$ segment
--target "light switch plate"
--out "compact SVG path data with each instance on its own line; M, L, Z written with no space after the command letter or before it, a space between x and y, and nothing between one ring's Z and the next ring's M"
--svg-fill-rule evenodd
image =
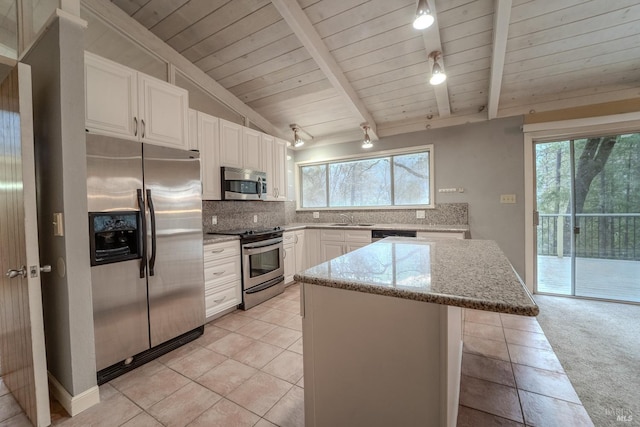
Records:
M314 219L318 219L319 217L319 212L313 212L313 217Z
M56 236L64 236L63 221L63 213L53 213L53 235Z
M255 215L253 217L253 222L256 223L258 222L258 217L259 216Z
M426 214L425 210L417 210L416 213L416 218L419 219L424 219Z
M217 225L217 217L218 216L214 215L211 217L211 221L212 225Z

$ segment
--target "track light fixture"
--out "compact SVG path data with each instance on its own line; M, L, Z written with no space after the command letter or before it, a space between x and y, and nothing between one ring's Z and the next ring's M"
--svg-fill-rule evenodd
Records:
M362 146L362 148L367 149L374 147L368 134L368 130L369 128L368 123L364 123L360 125L364 132L364 136Z
M433 51L429 56L430 62L433 62L431 69L431 76L429 81L431 85L438 85L444 82L447 77L445 73L441 64L440 63L442 59L442 54L438 51Z
M427 0L418 0L416 16L413 22L413 26L415 29L422 30L427 28L433 24L435 19L428 5Z
M304 145L304 141L299 137L298 132L300 130L298 126L294 124L293 124L289 127L293 130L294 134L294 147L298 148Z

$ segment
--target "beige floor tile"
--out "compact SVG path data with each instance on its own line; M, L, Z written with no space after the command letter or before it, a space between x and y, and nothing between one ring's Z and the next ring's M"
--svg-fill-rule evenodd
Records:
M24 413L20 413L10 418L0 422L0 427L33 427L32 423Z
M198 384L191 382L171 395L149 408L147 412L167 427L182 427L198 417L215 403L222 398L221 396Z
M258 319L265 314L271 310L271 307L267 306L263 304L260 304L248 310L238 310L237 313L242 316L249 317L254 319Z
M201 415L188 426L191 427L250 427L256 425L260 418L246 409L226 399L222 399Z
M528 347L507 343L512 363L523 365L564 373L564 371L557 357L553 351L546 350L530 347Z
M258 369L262 368L279 354L283 351L283 349L263 342L256 341L245 348L234 354L233 359L247 365Z
M459 406L457 425L457 427L524 427L524 425L520 423L470 408L463 406Z
M0 396L2 396L10 392L5 383L3 379L0 376Z
M506 342L495 341L468 335L464 335L463 340L463 351L488 357L509 361L509 354Z
M519 390L520 399L522 403L522 408L526 424L534 426L552 426L575 427L592 427L593 423L583 406L546 396L521 390Z
M270 422L263 418L261 418L259 422L255 424L255 426L253 427L279 427L274 424Z
M500 315L502 322L504 328L524 330L531 332L542 333L544 332L535 318L536 317L510 315L505 314Z
M291 383L294 384L302 378L303 372L303 359L302 355L289 351L285 350L265 366L262 371Z
M201 346L205 347L222 338L231 332L210 323L205 325L205 329L203 335L194 341Z
M276 328L276 325L264 322L256 319L247 324L236 331L238 333L249 337L254 339L258 339L262 337L275 328Z
M532 392L568 401L573 403L582 404L567 375L555 372L517 364L513 363L513 368L514 374L518 389Z
M299 387L294 386L265 414L264 418L281 427L304 427L304 391Z
M291 329L280 326L276 326L274 329L260 339L260 341L277 346L281 348L286 348L290 346L302 337L302 333Z
M122 427L163 427L163 425L154 418L145 412L143 412L122 425Z
M199 349L176 361L167 365L172 369L193 380L199 377L221 363L228 359L226 356L217 353L209 349L200 347Z
M153 361L139 368L111 381L112 385L132 401L144 409L146 409L173 393L188 383L188 379L165 366Z
M461 379L460 396L460 405L472 408L518 422L523 423L523 419L517 392L515 388L463 375Z
M20 414L22 410L19 404L14 398L12 394L8 393L0 397L0 413L1 419L8 419Z
M163 364L168 365L175 362L197 350L201 348L200 344L196 342L197 340L188 343L161 356L154 360Z
M288 350L293 351L300 354L303 354L303 343L302 336L287 348Z
M282 326L288 321L296 315L291 313L275 309L272 309L266 313L262 316L261 316L260 320L270 323Z
M282 326L302 332L302 317L298 314L295 315L295 316L291 318L287 321L282 324Z
M516 386L510 362L500 360L472 354L468 353L463 353L461 372L465 375L472 377L494 382L512 387Z
M465 309L465 321L484 324L501 327L502 325L499 313L477 310L469 309Z
M197 382L211 390L223 396L228 394L255 374L258 370L231 359L227 360L197 379Z
M97 427L114 427L119 426L130 420L142 412L140 408L121 393L115 390L111 385L107 384L100 387L100 396L101 400L99 404L93 406L71 418L60 419L56 422L56 426L69 427L84 427L88 426Z
M233 312L213 321L213 325L232 331L235 331L241 327L252 321L250 319L235 312Z
M467 321L465 321L464 328L464 334L466 335L475 336L479 338L501 341L505 340L503 331L502 327L489 325Z
M552 351L552 348L544 334L521 330L504 328L505 337L508 344L509 343L516 344L524 346L538 348Z
M231 356L250 345L254 340L245 336L235 333L231 333L207 346L206 348L220 354L227 356Z
M286 382L263 372L259 372L242 384L227 396L228 399L257 414L262 416L270 409L294 386Z
M295 384L298 386L304 389L304 377L303 377Z
M274 308L294 314L300 314L300 302L297 300L286 299L281 301L274 307Z
M272 309L276 306L284 299L285 299L283 295L281 294L266 301L260 304Z

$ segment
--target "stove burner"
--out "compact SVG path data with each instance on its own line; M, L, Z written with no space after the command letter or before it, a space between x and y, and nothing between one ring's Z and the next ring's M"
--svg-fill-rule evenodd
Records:
M265 233L269 233L275 231L282 231L282 227L276 226L278 227L268 228L254 229L242 231L239 233L242 234L255 235Z

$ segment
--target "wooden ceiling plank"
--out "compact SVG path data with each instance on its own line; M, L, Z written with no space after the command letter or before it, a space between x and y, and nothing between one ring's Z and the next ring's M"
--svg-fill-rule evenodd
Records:
M398 90L410 86L422 83L426 85L430 84L424 79L424 67L419 68L412 75L403 75L403 77L395 80L383 81L358 89L358 92L362 99L366 99L368 97Z
M492 31L493 19L493 15L486 15L467 22L447 27L441 29L441 37L444 42L447 42L468 37L473 37L477 34L487 31Z
M189 1L164 19L155 24L153 28L149 28L155 35L164 41L168 40L194 24L205 17L209 16L231 0L212 0L207 2Z
M346 11L366 2L367 0L341 0L339 1L318 1L315 3L308 6L301 4L300 6L313 24L323 21Z
M308 95L302 99L297 99L295 105L291 102L278 102L269 104L270 113L287 112L293 115L298 108L313 108L313 105L319 102L324 102L325 100L332 99L334 103L341 101L340 97L332 86L326 89L323 89Z
M440 28L446 28L455 25L466 24L469 22L485 16L493 16L493 7L490 1L482 0L475 0L477 1L468 2L453 8L449 8L444 11L438 12L438 17Z
M423 118L415 118L386 123L380 126L380 136L385 137L406 133L420 131L427 129L433 129L479 122L486 121L486 114L484 113L472 113L465 115L450 116L449 118L427 120Z
M491 73L489 81L489 91L487 105L487 112L489 120L496 118L498 110L504 68L509 27L512 4L512 0L495 0L494 24L493 39L491 62Z
M290 31L275 8L271 5L267 5L204 39L182 52L184 56L206 71L254 50L259 47L286 36ZM208 58L214 59L211 63L207 63Z
M401 97L419 93L423 96L433 96L432 91L428 90L427 85L422 79L418 84L402 87L395 90L381 93L361 98L370 106L384 102L390 101Z
M490 46L492 42L493 33L492 29L475 34L473 37L465 37L447 42L443 42L443 48L449 56L462 52L485 46ZM448 61L448 65L450 66L450 61Z
M404 22L399 26L395 27L361 40L357 41L338 47L330 48L332 54L337 61L341 63L359 55L365 55L369 53L395 44L401 41L405 41L416 37L416 31L409 25ZM328 47L327 40L323 40Z
M413 76L417 74L421 74L423 79L428 82L427 72L429 72L428 68L428 64L425 60L425 62L409 66L388 72L365 78L360 80L354 81L351 83L354 88L360 92L363 89L383 84Z
M238 97L246 103L252 102L281 92L285 92L294 88L305 85L325 79L327 78L319 68L314 71L287 79L271 85L265 86L259 89Z
M421 47L420 50L416 51L394 58L367 66L361 67L352 71L345 72L345 75L349 81L356 81L382 74L424 62L425 58L424 47Z
M360 69L377 65L390 60L396 60L397 58L417 52L424 53L424 45L420 36L408 40L404 40L382 48L372 51L356 55L342 62L338 61L342 70L347 73Z
M262 63L258 66L250 67L218 81L225 87L234 87L240 84L254 79L260 76L268 74L294 65L300 63L309 59L309 53L303 46L290 52L284 54Z
M290 79L297 76L301 76L319 69L315 61L311 58L307 59L276 71L261 75L255 78L232 87L228 88L239 97L272 85L277 85L280 81Z
M177 0L169 2L165 0L150 0L134 13L130 15L146 28L151 29L156 24L187 3L190 0Z
M273 3L309 52L331 83L342 95L345 100L363 122L369 123L372 138L377 138L376 131L376 124L372 117L345 76L305 14L297 2L297 0L273 0Z
M111 0L112 2L129 15L133 14L145 5L149 0ZM6 4L15 4L15 1L11 1Z
M295 88L286 92L281 92L271 96L262 98L249 104L251 108L258 109L269 106L276 103L289 100L293 102L297 98L305 98L310 96L317 92L322 91L330 87L334 87L328 79L312 83L311 83L311 84Z

